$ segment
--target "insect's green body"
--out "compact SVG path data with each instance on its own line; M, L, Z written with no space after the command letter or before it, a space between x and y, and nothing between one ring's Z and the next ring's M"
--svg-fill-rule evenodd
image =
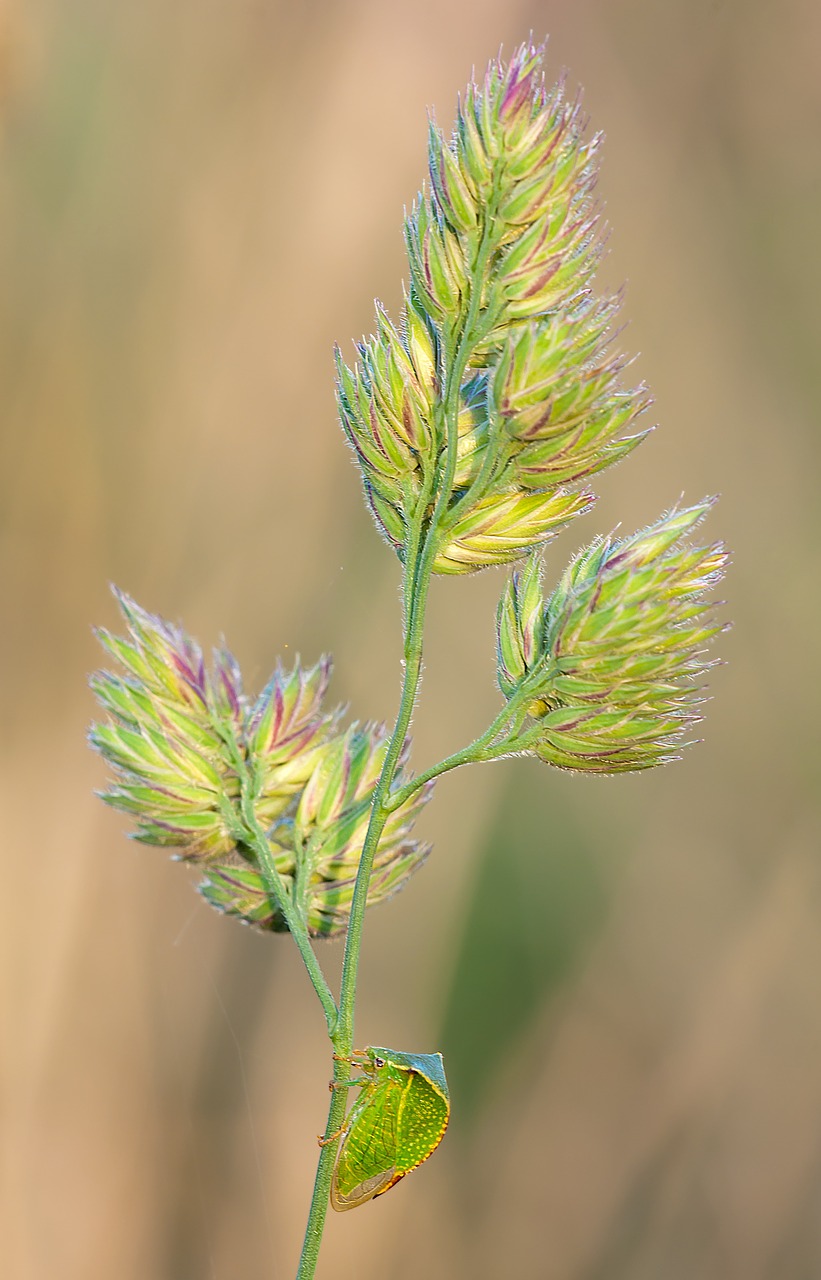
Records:
M440 1142L448 1123L450 1108L449 1094L441 1054L407 1054L383 1048L370 1047L353 1061L364 1073L360 1094L347 1117L336 1159L331 1190L331 1204L338 1212L353 1208L383 1193L432 1154Z

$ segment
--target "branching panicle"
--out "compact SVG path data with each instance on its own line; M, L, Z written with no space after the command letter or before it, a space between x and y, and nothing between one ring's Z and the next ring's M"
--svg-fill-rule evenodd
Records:
M481 88L469 85L450 140L432 123L429 130L429 187L420 194L405 225L411 290L407 310L419 328L431 372L420 387L407 336L402 340L378 309L376 336L362 345L355 370L338 363L338 397L343 425L355 449L370 507L382 532L404 560L409 530L423 498L425 478L434 473L442 503L433 572L452 575L512 561L545 542L594 501L590 491L566 491L628 454L647 434L630 430L649 402L643 388L622 389L619 378L625 361L605 351L618 300L598 300L588 291L601 249L598 215L593 200L599 138L588 139L579 103L567 101L563 84L546 91L542 71L543 49L523 45L507 66L492 64ZM454 441L443 426L448 388L459 398ZM392 379L378 373L390 364L396 371Z
M332 1203L351 1208L387 1190L439 1144L450 1107L441 1056L353 1049L358 967L365 910L402 888L430 851L411 834L436 777L461 765L527 753L563 769L605 774L641 770L674 759L698 719L711 642L723 628L706 596L722 578L728 557L722 544L694 545L690 538L712 502L675 509L632 537L598 539L574 557L547 600L543 590L543 547L596 500L588 481L635 449L649 433L637 425L650 402L645 386L624 386L627 359L616 348L614 328L621 299L594 291L603 235L594 196L600 138L588 135L579 100L543 82L543 48L523 44L506 63L492 62L481 84L467 86L450 138L430 122L427 181L405 222L409 283L398 325L377 305L375 334L360 343L350 366L336 349L337 407L375 522L403 564L403 682L395 727L357 722L342 728L343 709L324 706L332 664L280 666L256 699L245 694L237 662L221 648L208 668L198 645L183 632L117 594L129 635L98 634L123 671L97 673L91 685L109 720L92 728L91 740L115 773L104 800L133 817L138 840L175 849L202 870L201 892L214 907L262 930L291 933L322 1007L334 1052L332 1097L297 1280L313 1278L332 1181L334 1150L342 1130L347 1163ZM515 564L502 593L496 617L497 679L504 705L484 735L417 775L409 767L409 733L421 678L425 614L431 578ZM332 994L310 939L343 934L346 942L338 999ZM416 1082L416 1122L428 1117L428 1133L404 1132L405 1149L398 1161L397 1089ZM352 1063L366 1071L353 1138L343 1116ZM386 1064L397 1074L384 1088L375 1081Z
M649 528L621 541L610 537L595 542L572 561L546 605L533 609L537 584L534 556L522 575L515 575L502 595L497 616L499 686L508 699L527 700L530 721L518 734L523 748L560 767L605 773L642 769L673 759L699 715L703 678L710 665L706 647L724 628L703 596L722 579L728 556L721 543L696 548L684 541L713 504L708 500L692 508L674 510Z
M115 769L116 781L102 797L137 820L136 837L144 842L176 849L181 857L205 864L206 877L200 889L211 904L262 928L283 931L291 927L255 848L256 828L264 834L273 868L309 933L322 937L344 930L373 794L388 744L384 727L369 725L335 733L342 709L326 712L322 707L332 665L327 656L312 668L278 669L254 702L245 696L237 663L227 650L216 651L210 672L197 645L178 628L146 613L120 592L117 596L131 633L125 640L101 631L101 640L127 670L125 677L102 671L92 678L92 687L111 719L91 729L91 742ZM370 906L399 890L430 850L409 837L414 818L431 793L427 787L391 815L380 842L368 897ZM245 805L250 803L255 827L249 829Z

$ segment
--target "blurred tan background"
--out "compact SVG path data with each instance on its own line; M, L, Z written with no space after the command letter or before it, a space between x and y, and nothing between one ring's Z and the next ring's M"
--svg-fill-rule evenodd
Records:
M821 1275L821 872L819 868L818 424L821 399L821 9L815 0L445 0L279 3L275 0L7 1L0 5L0 347L1 819L0 970L0 1273L19 1280L287 1280L295 1269L327 1098L329 1065L321 1015L288 940L260 937L216 915L194 894L188 871L125 839L125 822L91 795L105 775L83 740L94 711L84 678L101 660L90 624L115 624L109 580L211 644L224 635L257 688L279 655L336 653L333 694L361 717L393 718L399 691L398 566L372 530L333 410L331 346L370 331L374 295L396 310L404 269L400 219L424 176L427 105L444 125L472 68L523 38L550 32L550 71L567 66L607 144L601 186L612 231L607 281L629 280L626 341L655 394L659 432L624 466L600 479L601 504L553 548L548 564L555 576L578 545L619 522L636 529L679 498L722 492L710 531L732 543L731 616L701 746L656 775L607 781L574 778L522 760L445 779L422 825L436 853L406 893L369 918L358 1022L359 1040L445 1051L454 1097L453 1126L437 1158L384 1200L329 1222L319 1275L343 1280L525 1276L548 1280L814 1280ZM482 730L495 710L492 616L502 573L436 585L414 759L428 764ZM341 949L322 949L335 972Z

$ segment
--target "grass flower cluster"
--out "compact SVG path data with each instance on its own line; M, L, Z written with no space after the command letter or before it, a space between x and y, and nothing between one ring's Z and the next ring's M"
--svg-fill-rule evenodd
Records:
M214 907L263 930L292 934L322 1007L333 1052L335 1079L297 1280L315 1274L327 1205L349 1209L383 1193L431 1154L445 1130L450 1104L441 1056L380 1049L354 1052L354 1016L364 912L402 888L430 851L411 834L436 778L455 767L524 753L560 768L598 774L643 770L671 760L690 739L699 714L711 642L722 629L709 598L727 566L724 547L692 540L712 501L677 507L632 537L600 537L575 557L547 597L543 585L543 548L596 501L590 479L631 453L649 433L639 422L650 401L645 387L624 384L628 361L616 346L619 299L595 289L603 238L595 190L600 139L589 135L580 102L544 82L543 48L525 44L466 89L450 136L430 125L427 182L405 222L409 282L398 324L378 307L374 335L360 343L350 364L336 351L338 409L376 525L402 566L404 619L403 689L394 727L344 722L343 708L326 705L331 660L277 669L260 695L246 694L235 658L219 649L209 667L191 637L117 593L128 635L99 634L119 670L94 675L91 686L108 717L90 736L114 773L103 799L132 818L138 840L172 849L201 870L201 892ZM513 566L501 593L496 619L499 713L480 739L418 773L411 768L409 730L420 684L426 604L432 576L472 573L494 565ZM340 988L331 992L313 940L338 935L346 940ZM346 1120L346 1093L353 1083L361 1092Z

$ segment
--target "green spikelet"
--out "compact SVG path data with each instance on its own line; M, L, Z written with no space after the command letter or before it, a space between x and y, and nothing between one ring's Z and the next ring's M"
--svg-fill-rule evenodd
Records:
M593 197L599 139L588 137L579 102L567 99L563 83L545 88L542 48L523 44L507 63L492 63L481 85L468 85L450 139L431 123L428 144L429 181L405 222L410 285L401 335L378 308L376 336L361 345L354 368L337 359L340 416L362 471L366 497L380 531L403 560L411 523L421 517L423 534L437 511L435 573L460 574L515 560L547 541L591 504L593 493L568 489L626 456L646 435L632 428L649 402L643 388L624 389L619 381L625 361L607 347L618 300L598 300L589 289L602 244Z
M573 493L558 489L548 495L516 489L488 494L473 506L466 506L462 515L452 523L447 542L434 560L434 571L443 574L461 574L494 564L504 564L520 558L536 545L543 545L564 527L571 518L589 509L595 498L587 491Z
M337 399L341 421L362 470L369 505L384 535L397 547L404 545L406 512L412 510L426 474L433 468L438 449L434 416L436 351L434 335L426 320L406 302L402 334L395 329L382 309L377 312L378 334L358 346L359 357L353 368L346 366L337 348Z
M219 857L233 848L235 842L224 814L239 794L239 782L225 749L226 738L241 732L244 711L240 678L236 665L228 652L215 653L214 667L207 672L200 648L179 629L145 612L125 595L117 592L117 599L130 632L126 640L104 631L97 632L105 648L125 669L124 676L102 671L91 678L91 687L109 716L109 723L92 726L89 740L114 768L116 781L101 797L109 804L135 818L137 839L146 843L176 848L186 858L202 860Z
M413 291L429 314L455 326L468 299L469 264L492 215L494 254L487 277L485 326L489 331L479 349L485 349L504 334L510 324L551 311L577 294L591 274L601 250L592 198L599 138L585 139L585 122L578 102L567 101L562 83L547 92L543 81L544 48L522 45L507 64L491 63L481 87L470 84L458 109L455 132L449 140L431 124L428 151L430 192L421 196L407 222L406 230Z
M304 670L298 662L290 673L280 666L248 712L243 741L245 756L254 764L256 780L255 812L260 823L266 828L285 811L293 798L299 794L311 775L322 745L339 718L339 711L324 714L321 710L331 672L331 659L325 656L315 667Z
M354 725L323 748L294 813L273 828L270 841L278 869L314 936L332 936L344 931L349 913L359 859L369 820L369 810L387 746L384 726ZM430 797L430 786L391 813L380 840L368 889L368 906L376 905L398 891L426 858L430 847L410 839L410 831L417 814ZM238 857L233 864L210 867L200 890L213 905L263 929L281 931L286 927L261 874ZM402 785L401 767L395 785Z
M617 307L615 298L600 302L584 298L571 313L522 326L509 335L493 377L491 393L496 410L511 441L511 469L521 485L529 487L575 483L622 459L645 438L648 432L626 434L651 401L642 386L627 392L618 385L624 362L621 357L608 355L608 331Z
M606 773L643 769L673 759L697 720L704 676L712 664L705 652L711 640L724 629L704 597L723 577L728 556L722 544L694 548L685 540L713 505L709 500L691 508L674 510L647 529L623 540L599 539L573 560L546 605L535 604L538 582L533 562L505 588L497 614L498 685L507 698L516 698L527 707L528 717L510 749L526 749L558 767Z
M503 695L508 698L516 689L528 671L533 669L542 652L543 612L541 556L534 553L529 556L523 568L514 572L508 580L497 610L497 682Z
M101 798L134 819L138 841L175 849L180 857L203 864L206 874L201 891L213 905L262 928L283 930L287 927L254 852L252 835L245 826L243 795L249 793L256 823L265 834L277 872L310 931L321 936L344 929L375 786L387 748L385 729L371 725L335 732L341 711L322 710L332 664L327 657L311 668L279 666L257 699L246 697L237 663L226 650L216 651L210 671L197 644L180 629L144 611L124 594L115 593L130 631L126 639L100 631L101 642L125 669L122 675L102 671L91 678L92 688L110 719L91 728L90 741L112 767L116 779ZM428 847L409 838L413 820L431 793L428 786L390 816L378 849L368 895L369 906L395 893L427 855Z

